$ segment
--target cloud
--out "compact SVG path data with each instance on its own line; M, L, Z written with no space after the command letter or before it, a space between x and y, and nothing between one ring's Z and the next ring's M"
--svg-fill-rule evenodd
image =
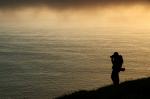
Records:
M44 6L56 9L60 9L75 8L91 7L101 6L114 5L121 5L132 4L130 5L135 4L146 4L150 3L150 1L148 0L0 0L0 9L10 9L17 8L32 7L39 7Z

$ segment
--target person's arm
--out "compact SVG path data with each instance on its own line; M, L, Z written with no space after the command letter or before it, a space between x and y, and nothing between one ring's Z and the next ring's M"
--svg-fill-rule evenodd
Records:
M113 56L110 56L112 64L114 63Z
M124 61L123 58L120 54L121 58L121 62L123 65Z

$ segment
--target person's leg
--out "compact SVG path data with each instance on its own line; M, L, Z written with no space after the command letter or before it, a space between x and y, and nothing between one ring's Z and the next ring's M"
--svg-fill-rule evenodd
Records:
M112 71L111 78L114 85L115 85L115 73L116 72Z
M119 72L115 71L112 71L111 78L112 80L114 85L119 85Z
M114 76L113 78L114 74L113 76L113 70L111 74L111 79L114 84Z
M116 72L115 79L115 85L119 85L119 72Z

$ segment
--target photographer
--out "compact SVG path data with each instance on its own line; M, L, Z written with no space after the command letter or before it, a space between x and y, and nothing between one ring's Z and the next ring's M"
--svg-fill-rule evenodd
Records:
M113 52L115 53L111 56L110 56L112 64L113 64L112 69L111 79L112 79L114 85L119 85L119 72L121 71L125 71L125 68L122 68L123 60L122 56L117 53L119 52Z

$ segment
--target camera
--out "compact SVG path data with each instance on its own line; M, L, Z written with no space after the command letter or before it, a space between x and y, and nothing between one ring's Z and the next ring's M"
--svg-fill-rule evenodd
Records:
M110 56L110 58L113 58L113 56Z

